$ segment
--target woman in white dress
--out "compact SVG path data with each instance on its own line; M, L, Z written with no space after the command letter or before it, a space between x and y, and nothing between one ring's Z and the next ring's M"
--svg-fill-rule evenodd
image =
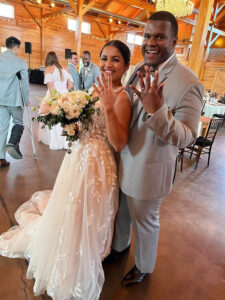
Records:
M71 154L66 153L52 191L40 191L33 194L30 200L19 207L15 215L16 220L19 224L0 236L0 255L15 258L26 258L29 262L27 278L35 278L34 294L38 295L47 291L48 295L55 300L98 300L104 281L104 273L101 262L110 252L115 217L118 205L118 192L117 169L111 145L117 150L121 150L127 142L131 112L131 105L129 96L121 87L121 80L122 76L129 66L130 56L130 49L120 41L111 41L106 44L101 52L100 68L102 72L103 84L99 82L101 89L95 87L96 92L100 95L100 100L96 104L100 110L94 114L92 122L87 133L74 143ZM113 128L108 126L110 119L113 120Z
M73 86L73 80L71 75L68 70L67 70L60 65L57 56L55 52L52 51L47 54L45 61L45 74L44 83L47 84L48 89L47 93L51 93L53 90L57 90L61 94L68 92ZM68 142L66 141L66 137L62 136L62 128L60 124L55 125L50 131L47 126L44 128L40 128L43 126L39 123L38 132L38 140L45 144L49 145L49 148L53 150L62 149L68 149Z

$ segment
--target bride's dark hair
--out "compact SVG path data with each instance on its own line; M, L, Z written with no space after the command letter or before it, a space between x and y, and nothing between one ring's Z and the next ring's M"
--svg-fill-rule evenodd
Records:
M110 46L112 46L118 49L123 57L124 59L125 64L128 65L130 62L131 54L130 50L127 45L119 40L112 40L108 42L103 46L103 47L100 52L100 58L105 47Z

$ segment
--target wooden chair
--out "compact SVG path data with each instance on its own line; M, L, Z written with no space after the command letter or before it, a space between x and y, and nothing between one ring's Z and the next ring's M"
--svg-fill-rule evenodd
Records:
M204 110L207 100L203 100L203 104L201 110L201 115L202 117L205 113Z
M173 183L174 183L176 175L177 164L178 164L180 160L180 170L182 173L183 165L183 158L184 150L185 149L181 148L180 147L179 152L176 158L175 165L174 175L173 179Z
M194 153L197 157L196 165L195 166L195 170L197 169L198 163L201 155L204 154L208 154L208 162L207 167L209 166L211 151L214 140L219 129L222 125L223 123L223 119L219 119L213 118L211 120L206 134L205 137L199 136L201 137L198 137L193 145L186 148L185 149L184 151L190 153L190 159Z
M225 122L225 113L223 114L213 114L213 118L218 118L223 120L223 122L221 126L222 128Z

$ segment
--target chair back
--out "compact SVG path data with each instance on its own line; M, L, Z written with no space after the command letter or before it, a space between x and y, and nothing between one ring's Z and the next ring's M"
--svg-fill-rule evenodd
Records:
M217 133L219 129L222 125L223 123L223 119L212 118L209 125L205 138L205 142L207 140L211 140L209 141L213 142Z
M203 100L203 102L201 110L201 116L204 115L204 110L207 100Z

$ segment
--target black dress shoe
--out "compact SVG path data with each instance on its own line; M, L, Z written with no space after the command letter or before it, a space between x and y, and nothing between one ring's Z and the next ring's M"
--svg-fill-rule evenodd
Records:
M22 159L22 156L23 158L21 151L20 153L19 145L17 144L15 145L11 143L9 143L6 145L6 149L7 153L11 155L11 157L13 157L15 159Z
M0 168L8 167L10 164L9 162L4 159L0 159Z
M122 251L120 251L120 252L113 249L111 251L109 255L104 259L102 263L105 264L112 263L117 259L125 254L129 252L130 246L129 246Z
M149 275L149 273L141 273L135 265L125 276L122 280L122 286L128 287L142 282L147 275Z

